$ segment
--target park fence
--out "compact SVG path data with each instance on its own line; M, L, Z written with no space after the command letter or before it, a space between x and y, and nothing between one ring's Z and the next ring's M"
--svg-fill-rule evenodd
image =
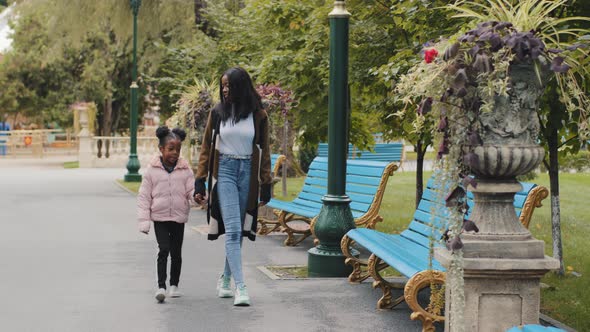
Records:
M69 130L49 129L37 129L35 130L20 130L0 131L0 158L36 157L41 158L48 155L72 155L76 154L78 147L77 137Z

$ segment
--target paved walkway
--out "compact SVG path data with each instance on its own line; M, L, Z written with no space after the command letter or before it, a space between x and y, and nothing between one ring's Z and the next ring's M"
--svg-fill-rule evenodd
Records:
M283 236L262 237L255 242L245 241L245 275L253 303L251 307L232 307L232 301L215 297L215 284L223 262L223 241L206 241L206 236L195 230L206 224L203 211L193 209L185 236L181 285L184 297L157 304L154 299L156 241L152 231L147 237L137 231L135 219L135 197L117 186L113 180L122 177L126 170L115 169L62 169L57 162L40 167L25 163L26 167L20 167L17 163L0 160L0 280L2 300L0 304L0 330L9 331L420 331L420 324L409 319L410 312L405 305L393 311L378 311L374 308L380 292L372 290L369 283L350 285L344 278L303 280L272 280L256 268L262 265L306 264L306 250L312 243L308 241L296 248L282 247Z

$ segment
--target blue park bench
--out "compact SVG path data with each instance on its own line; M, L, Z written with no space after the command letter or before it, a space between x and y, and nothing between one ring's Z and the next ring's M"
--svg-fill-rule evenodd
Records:
M530 324L526 325L509 328L506 332L566 332L565 330L558 328L553 327L549 327L533 324Z
M291 246L296 245L311 234L311 227L295 228L288 224L293 221L302 221L310 225L320 211L323 204L322 198L327 192L327 168L328 160L324 157L315 157L311 164L302 189L296 198L290 202L273 199L266 205L274 211L279 220L273 220L262 217L258 218L260 226L258 234L265 235L281 228L288 235L284 245ZM357 226L363 226L369 228L374 228L376 223L382 220L378 213L388 179L398 167L396 163L364 160L347 160L347 176L346 193L352 200L350 207Z
M424 309L418 302L418 294L422 289L429 288L433 285L441 288L445 281L445 270L438 261L432 259L432 270L429 270L430 244L430 235L434 234L435 241L441 238L443 230L447 228L448 220L443 216L448 215L443 196L437 193L433 178L429 180L418 207L408 228L399 234L389 234L370 229L352 229L342 238L341 247L346 257L346 263L353 266L353 271L349 276L349 282L358 283L370 277L374 278L373 288L381 287L383 295L376 305L380 309L390 309L405 301L413 312L410 317L414 320L419 318L425 327L430 326L436 321L444 321L444 316L439 312ZM522 190L515 195L514 206L518 217L523 226L528 227L535 208L541 206L541 201L548 196L547 188L530 183L521 182ZM409 279L404 286L386 281L380 272L389 266L393 268ZM371 253L371 257L367 260L354 256L350 249L354 245L358 245L363 247ZM392 301L391 289L404 287L404 295ZM473 207L473 194L468 192L468 204ZM438 211L435 220L435 227L432 227L432 211ZM434 246L442 246L437 241ZM440 301L444 300L444 293Z
M365 150L359 150L350 143L348 147L348 159L355 159L379 161L390 162L396 162L401 163L404 157L404 145L400 142L396 142L394 143L378 143L373 147L373 151ZM318 157L328 157L328 143L320 143L318 146Z

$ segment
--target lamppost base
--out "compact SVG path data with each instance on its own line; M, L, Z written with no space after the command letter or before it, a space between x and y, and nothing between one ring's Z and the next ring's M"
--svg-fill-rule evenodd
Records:
M327 250L320 245L317 247L311 248L308 252L308 277L347 277L351 274L353 270L352 266L346 265L344 262L346 258L340 250L335 251L333 250Z
M317 247L311 248L308 252L308 273L309 277L346 277L352 273L352 267L345 264L346 256L342 253L340 245L342 237L351 229L355 228L354 220L350 207L350 198L345 195L325 195L322 199L324 204L317 218L314 228L314 233L317 237L320 243Z
M140 174L126 174L124 177L124 181L127 182L141 182L142 180L142 175Z
M132 153L129 157L129 160L127 164L127 168L128 172L124 177L124 181L127 182L141 182L142 180L142 176L137 172L140 168L140 164L136 154Z

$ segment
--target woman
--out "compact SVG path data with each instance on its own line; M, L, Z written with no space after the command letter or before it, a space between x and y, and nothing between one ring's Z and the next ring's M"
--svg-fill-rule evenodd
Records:
M217 283L218 296L224 298L234 296L230 287L230 280L233 275L236 290L234 306L249 306L250 302L242 271L241 245L243 236L255 241L258 206L262 206L270 200L272 179L270 169L269 126L267 113L262 109L261 98L254 88L251 78L244 69L236 67L225 71L220 80L220 103L210 112L203 139L195 183L195 201L200 204L208 201L209 240L216 240L221 234L226 233L225 242L226 255L224 271ZM208 195L205 195L205 181L208 177Z

